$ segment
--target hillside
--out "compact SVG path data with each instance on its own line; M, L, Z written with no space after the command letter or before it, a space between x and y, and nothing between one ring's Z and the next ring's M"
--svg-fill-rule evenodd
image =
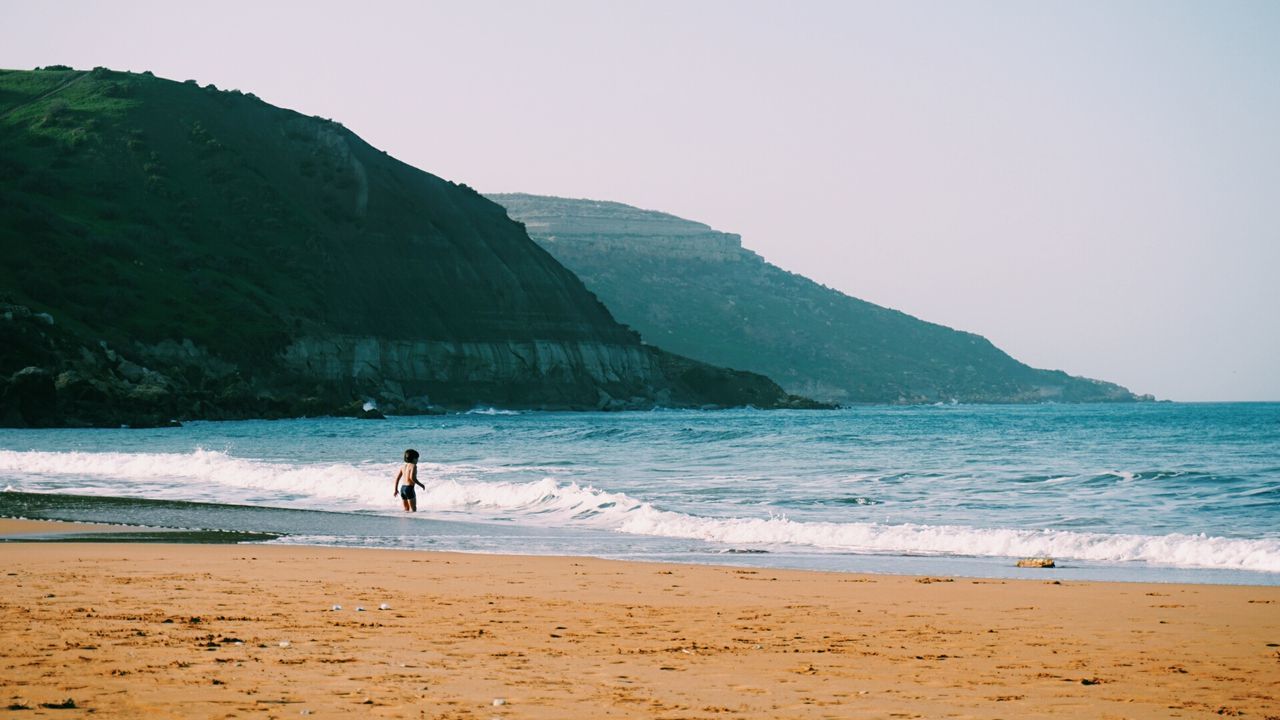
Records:
M983 337L934 324L844 294L774 266L741 246L740 238L696 222L616 203L514 194L489 196L525 225L531 237L578 275L619 320L638 330L646 341L707 362L766 374L791 392L835 403L1107 401L1138 399L1119 385L1028 367L998 349Z
M369 400L394 413L488 404L512 407L584 408L668 405L778 405L792 402L768 378L714 368L645 346L498 206L475 192L394 160L335 122L275 107L247 94L99 68L89 72L56 68L0 73L0 424L88 424L164 422L171 418L265 417L353 411Z

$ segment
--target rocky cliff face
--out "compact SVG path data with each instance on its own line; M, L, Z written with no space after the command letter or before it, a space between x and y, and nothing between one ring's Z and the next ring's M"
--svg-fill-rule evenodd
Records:
M759 258L755 254L743 249L739 235L717 231L704 224L653 211L643 211L615 202L588 200L573 200L553 197L510 194L490 196L497 202L507 205L512 216L524 223L530 235L545 247L553 247L558 251L580 254L605 254L620 250L632 255L674 260L703 260L729 263Z
M672 395L655 354L641 345L612 345L595 342L458 342L393 340L367 336L299 337L284 350L284 364L300 375L319 379L336 386L347 386L381 400L385 406L421 405L424 397L477 401L502 406L540 404L567 406L587 406L614 401L642 405L646 402L671 403Z
M248 94L101 69L0 73L0 294L9 316L0 326L0 416L8 424L155 422L184 417L258 417L346 411L372 400L405 412L482 403L538 407L626 407L793 402L765 377L710 368L704 372L727 381L699 388L684 375L694 364L645 345L498 206L473 191L394 160L336 123L271 106ZM33 418L34 397L50 403L52 416Z
M1127 401L1139 398L1114 384L1028 367L1005 354L984 338L931 323L839 293L770 264L742 247L738 235L718 232L703 224L617 203L509 194L490 196L527 227L532 237L584 280L619 320L638 330L646 340L703 361L768 374L791 392L836 403L877 402L908 403L948 401L977 402Z

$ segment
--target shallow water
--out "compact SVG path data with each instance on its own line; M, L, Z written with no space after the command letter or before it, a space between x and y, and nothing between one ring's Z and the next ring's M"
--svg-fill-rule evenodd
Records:
M138 524L283 532L282 542L690 560L857 570L1046 577L1009 567L1017 556L1050 555L1066 566L1052 576L1280 584L1280 404L1160 404L1121 405L865 407L836 411L661 411L645 413L478 413L375 421L344 419L194 423L175 429L0 431L0 513L87 520L95 513ZM391 493L393 473L406 446L422 452L419 514L406 518ZM291 516L224 505L317 511ZM131 499L105 506L62 496ZM44 503L27 502L27 492L47 496Z

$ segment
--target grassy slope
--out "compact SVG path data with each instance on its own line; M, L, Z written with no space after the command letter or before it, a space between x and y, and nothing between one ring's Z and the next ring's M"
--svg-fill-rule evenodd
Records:
M0 234L7 248L0 283L10 300L48 311L80 331L121 344L187 337L223 356L263 358L276 354L290 336L307 332L346 332L415 339L597 339L626 343L634 342L582 288L578 280L529 242L501 210L471 191L405 165L373 149L337 124L270 106L251 96L112 71L0 72L0 164Z
M636 252L617 242L582 242L600 234L601 215L615 214L617 227L648 222L670 229L674 223L711 229L670 216L616 204L522 195L494 195L515 218L531 222L533 236L588 284L621 321L637 329L647 341L706 362L764 373L791 391L834 402L913 402L958 399L968 402L1033 401L1043 399L1041 388L1048 388L1049 398L1072 401L1132 399L1120 386L1029 367L1009 356L979 335L958 331L854 298L772 265L746 251L734 262ZM547 234L557 236L556 242L545 242ZM625 243L644 243L643 237Z
M536 244L502 208L471 190L406 165L371 147L339 124L268 105L251 95L129 72L53 70L0 72L0 300L53 315L53 327L33 320L0 323L0 383L20 369L35 365L57 379L56 414L69 422L112 423L119 412L141 412L150 417L258 417L268 396L271 416L331 411L357 390L319 386L281 372L280 352L296 337L370 336L390 340L464 342L578 342L640 347L639 335L618 323L580 280ZM768 378L711 368L655 350L645 350L666 373L673 403L770 404L788 400ZM519 396L521 405L591 406L598 394L585 374L576 370L572 380L524 378L518 388L497 377L432 387L431 396L454 406ZM0 424L22 422L14 412L53 405L53 384L29 376L20 397L0 391ZM145 373L136 364L157 362L156 343L191 340L207 360L178 360ZM626 376L611 381L630 399L655 391L646 378ZM100 340L136 365L123 364Z

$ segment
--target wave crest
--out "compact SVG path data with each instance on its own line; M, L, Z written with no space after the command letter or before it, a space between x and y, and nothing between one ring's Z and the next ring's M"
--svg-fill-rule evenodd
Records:
M508 520L544 526L583 525L630 534L690 539L740 546L788 547L859 553L984 556L997 557L1041 556L1097 562L1137 562L1184 567L1280 572L1280 540L1228 538L1189 534L1147 535L907 524L801 522L782 516L713 518L660 509L643 500L549 477L530 482L486 481L480 478L493 469L477 466L421 463L418 470L426 488L418 494L419 510L441 514L465 513L470 520ZM0 451L0 470L18 482L21 490L274 505L285 499L314 509L345 510L396 507L387 495L397 465L384 463L294 465L236 458L224 452L200 449L189 453L105 453Z

